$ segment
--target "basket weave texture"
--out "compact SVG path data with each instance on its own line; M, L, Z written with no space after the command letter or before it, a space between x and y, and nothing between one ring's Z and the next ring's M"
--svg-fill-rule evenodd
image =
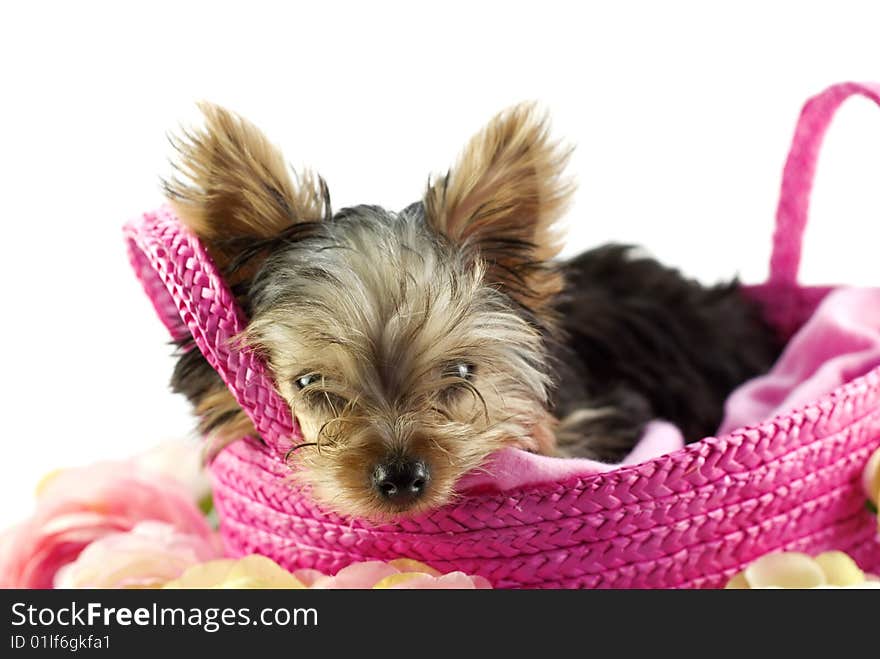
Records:
M755 426L706 439L642 464L504 492L474 491L449 506L420 517L378 526L324 512L305 493L292 488L283 457L298 435L286 403L277 395L261 360L252 353L238 350L230 339L244 329L246 320L201 244L165 206L126 225L125 232L131 262L154 307L174 339L190 335L246 411L266 444L246 437L223 450L212 463L215 501L227 550L234 555L261 553L289 568L309 567L332 573L354 561L408 557L423 561L442 571L459 570L487 577L496 587L567 588L629 588L718 587L743 566L764 553L782 549L815 552L830 549L848 551L865 570L880 569L880 552L875 519L867 510L859 479L869 454L880 445L880 367L807 405ZM880 102L880 85L843 82L809 100L802 111L784 173L768 282L748 289L783 336L789 336L801 326L832 287L801 287L796 280L811 185L822 138L837 107L855 93Z

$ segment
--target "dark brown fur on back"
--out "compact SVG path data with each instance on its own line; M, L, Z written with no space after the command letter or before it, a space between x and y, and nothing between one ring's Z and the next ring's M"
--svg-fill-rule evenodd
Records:
M641 254L632 246L608 245L583 253L562 266L568 284L557 306L566 341L553 343L552 351L557 379L553 412L563 421L557 434L564 452L611 461L620 460L640 437L645 424L652 419L664 419L678 426L689 443L714 434L721 424L726 398L737 385L768 370L780 352L780 344L774 332L763 321L757 305L746 298L737 282L706 287ZM607 410L606 414L578 415L584 410Z

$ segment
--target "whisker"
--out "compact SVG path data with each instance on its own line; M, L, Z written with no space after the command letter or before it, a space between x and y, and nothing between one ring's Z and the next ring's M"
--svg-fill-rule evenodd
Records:
M318 446L318 442L305 442L293 446L285 453L284 460L285 463L289 462L290 457L297 451L303 448L310 447L314 447Z
M450 462L452 462L453 454L446 448L439 444L436 440L432 438L431 442L436 449L441 452L446 454L450 458Z

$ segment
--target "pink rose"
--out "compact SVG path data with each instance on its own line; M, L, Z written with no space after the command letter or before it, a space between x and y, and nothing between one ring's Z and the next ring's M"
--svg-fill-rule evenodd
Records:
M54 582L55 588L95 588L160 587L179 576L190 566L219 557L222 552L217 538L179 531L165 522L145 521L137 524L131 531L108 534L88 545L79 555L75 561L63 567L56 573Z
M92 542L109 534L128 531L141 521L150 520L165 522L179 531L210 539L211 530L205 518L195 505L187 489L177 481L139 466L133 462L105 462L89 466L64 470L53 476L41 487L35 513L30 519L6 532L0 539L0 587L37 588L51 588L56 573L61 567L75 560L83 549Z
M203 502L212 495L210 481L204 465L204 443L192 438L190 439L173 439L162 442L132 458L139 466L162 474L181 482L189 491L192 499L197 502Z
M180 577L166 584L164 588L267 588L298 589L303 588L326 589L487 589L492 587L486 579L458 572L442 575L431 567L410 559L399 559L389 562L371 561L352 564L331 577L313 569L302 569L290 573L269 558L258 555L250 555L239 559L220 559L189 567Z
M462 572L453 572L443 575L433 568L413 560L399 559L388 562L370 561L352 564L342 569L334 576L326 576L314 570L298 570L292 574L306 587L318 589L491 589L490 583L484 577L467 575Z

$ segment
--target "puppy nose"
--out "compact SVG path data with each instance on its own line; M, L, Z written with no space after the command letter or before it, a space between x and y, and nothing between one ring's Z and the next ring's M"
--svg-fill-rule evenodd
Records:
M376 465L372 474L372 484L381 497L391 502L398 504L411 503L420 497L425 491L430 475L427 465L421 460L402 459L390 461Z

